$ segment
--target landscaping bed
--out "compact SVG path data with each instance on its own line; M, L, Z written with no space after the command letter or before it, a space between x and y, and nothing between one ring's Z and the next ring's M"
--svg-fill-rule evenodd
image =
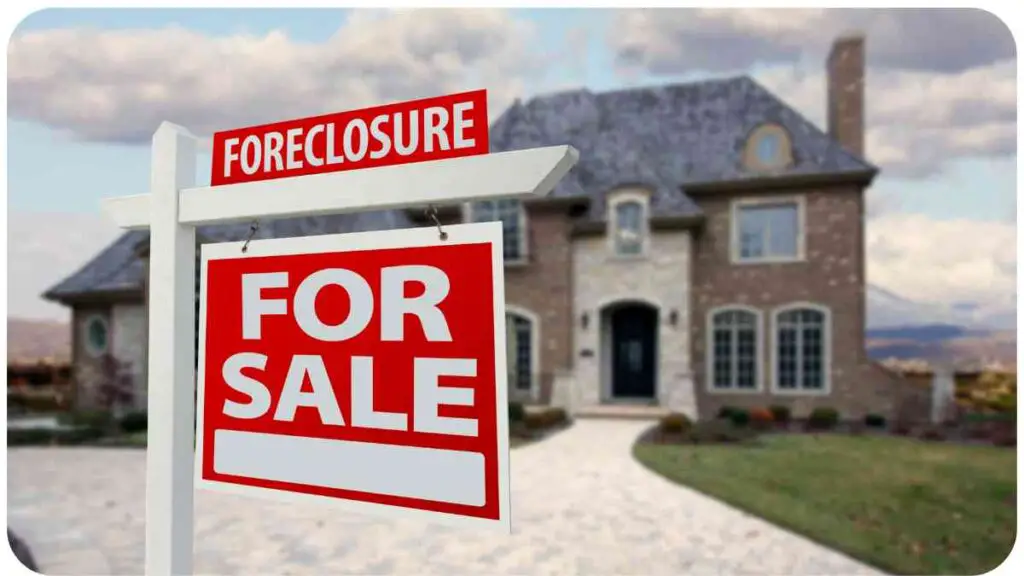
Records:
M564 409L552 407L526 407L518 403L509 403L509 412L510 446L516 447L543 439L571 425L571 421Z
M887 571L905 574L981 574L999 565L1012 549L1016 533L1016 451L992 445L969 445L969 441L925 442L922 438L902 437L883 421L843 422L826 410L801 421L765 416L766 411L727 411L714 421L691 423L679 413L668 416L641 437L635 447L635 456L647 467L669 479L691 487Z
M9 427L8 432L8 446L69 446L82 445L116 447L146 447L146 412L134 412L117 419L103 412L78 412L57 414L57 425L34 427ZM549 407L535 407L525 408L520 404L512 403L509 408L510 443L514 447L540 440L568 426L572 423L563 409Z

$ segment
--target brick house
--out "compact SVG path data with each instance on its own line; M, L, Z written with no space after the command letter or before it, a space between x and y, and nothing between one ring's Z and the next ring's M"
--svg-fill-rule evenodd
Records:
M549 198L533 201L499 201L441 208L444 222L499 220L504 222L511 396L527 401L559 404L578 412L610 404L641 404L707 417L723 406L790 405L797 415L819 405L835 407L848 417L893 410L888 375L868 361L865 350L864 195L878 171L864 159L864 43L861 37L838 38L827 60L828 127L825 133L749 77L597 93L582 89L515 102L491 127L492 152L568 143L580 150L580 161ZM74 364L80 405L89 405L95 388L97 356L107 349L136 368L139 407L145 404L146 232L129 232L44 296L73 307ZM417 211L385 211L333 216L287 219L264 223L255 237L295 236L428 225ZM197 230L202 243L244 238L247 225L218 225Z

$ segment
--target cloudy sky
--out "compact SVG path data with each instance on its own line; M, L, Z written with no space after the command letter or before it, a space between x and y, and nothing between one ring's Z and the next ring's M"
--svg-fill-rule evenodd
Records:
M149 163L147 140L162 119L188 126L195 133L481 87L489 89L491 111L498 112L514 98L582 86L595 91L749 73L821 127L825 108L824 60L831 40L854 29L867 35L867 156L884 170L869 193L870 219L867 225L869 282L887 291L930 306L998 313L1015 310L1016 242L1016 53L1008 28L986 12L967 10L557 10L391 11L289 10L117 10L49 10L33 14L19 26L9 46L9 315L61 319L67 312L38 298L38 294L76 269L119 233L98 213L99 198L146 192Z

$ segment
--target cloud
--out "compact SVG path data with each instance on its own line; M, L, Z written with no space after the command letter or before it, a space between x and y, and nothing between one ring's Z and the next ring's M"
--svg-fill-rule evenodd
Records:
M872 66L942 73L956 72L1016 57L1015 42L1007 26L996 16L978 9L882 9L864 10L842 9L670 9L637 9L618 12L608 37L617 61L622 66L638 66L654 74L680 74L699 70L738 70L761 64L780 64L808 57L823 57L834 37L854 31L865 33L869 39L867 56Z
M645 9L619 11L609 42L619 66L656 75L685 74L697 70L739 73L754 67L761 82L821 127L825 127L825 56L835 37L854 31L866 34L867 78L865 83L867 114L866 155L889 175L919 177L934 174L948 159L972 156L1000 156L1016 154L1016 56L1014 39L1006 26L994 15L974 9L791 10Z
M951 74L938 74L916 71L880 69L868 70L865 86L866 110L866 156L883 168L886 174L915 177L933 174L950 158L970 156L1007 156L1016 154L1016 62L1003 61ZM757 80L820 127L825 127L826 81L823 67L813 71L791 66L766 69L754 75Z
M113 222L101 215L85 213L8 212L8 316L21 318L67 320L69 310L61 305L43 300L41 294L80 268L122 233Z
M88 141L139 143L148 141L159 122L169 119L201 135L221 129L483 87L490 89L489 111L496 114L536 76L544 63L533 50L533 26L500 10L354 11L331 39L317 44L299 42L278 31L263 36L239 35L215 37L182 28L129 30L59 29L20 33L11 40L8 53L9 117L40 122Z
M1012 223L960 219L936 220L923 215L896 212L877 216L866 227L867 274L870 282L918 302L948 305L970 303L977 317L1016 310L1016 225Z

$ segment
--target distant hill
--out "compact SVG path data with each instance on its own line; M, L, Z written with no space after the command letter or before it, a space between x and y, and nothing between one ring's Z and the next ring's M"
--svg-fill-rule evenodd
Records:
M7 359L9 364L13 362L30 362L44 358L51 358L58 361L69 361L71 354L71 333L68 324L63 322L39 320L31 320L8 318L8 346Z
M981 365L997 363L1007 366L1016 366L1016 330L993 330L944 324L929 324L924 325L869 329L866 333L866 346L870 357L880 360L894 358L903 360L918 359L929 361L946 361L961 365Z

